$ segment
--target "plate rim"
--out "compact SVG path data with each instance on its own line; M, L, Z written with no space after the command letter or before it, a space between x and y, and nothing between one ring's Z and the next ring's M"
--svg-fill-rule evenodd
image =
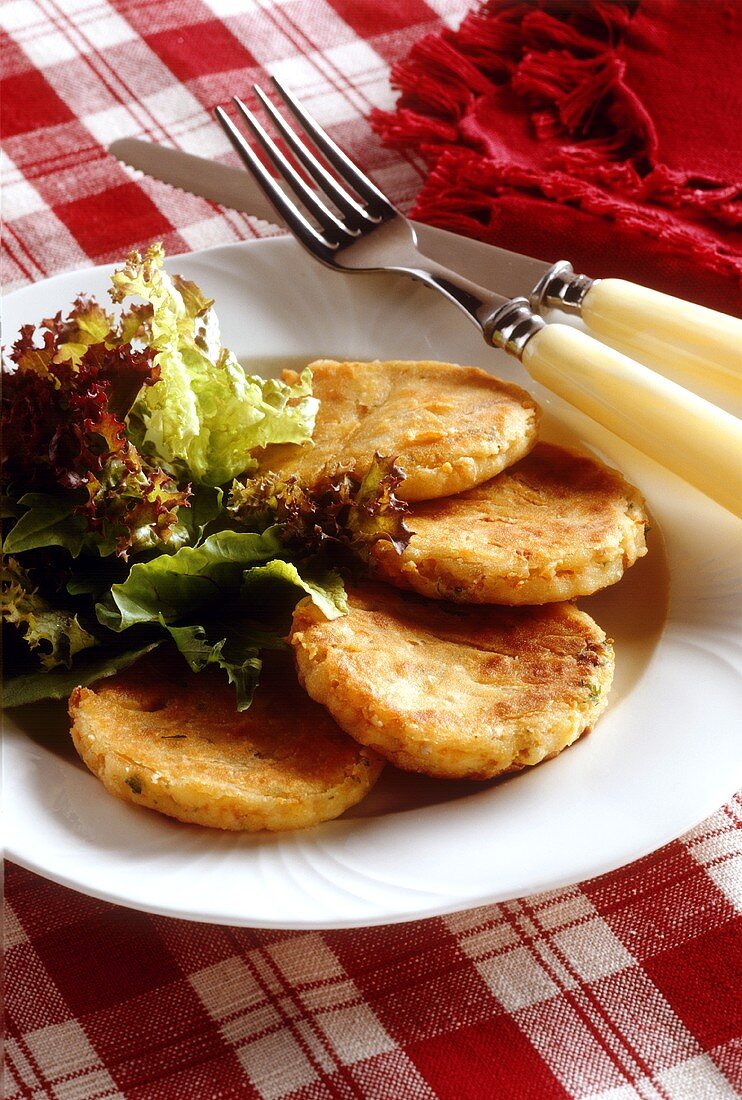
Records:
M128 898L91 886L85 888L62 874L41 869L6 848L6 858L20 867L62 887L106 903L164 918L219 926L302 932L315 931L340 931L411 923L450 916L456 913L505 903L509 901L572 888L616 872L656 853L694 829L718 810L738 792L735 784L727 798L720 803L715 799L712 805L679 834L674 829L662 840L647 847L640 847L628 858L608 862L598 870L576 879L571 874L541 883L528 894L513 894L507 890L502 896L495 893L472 899L421 909L412 913L400 913L382 918L366 917L340 919L319 924L312 920L272 921L247 917L223 916L183 911Z

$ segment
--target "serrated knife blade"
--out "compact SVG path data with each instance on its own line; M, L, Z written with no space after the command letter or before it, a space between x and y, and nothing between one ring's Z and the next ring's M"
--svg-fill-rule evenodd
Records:
M162 182L273 224L282 224L275 211L245 169L231 167L175 149L138 139L125 138L114 141L109 147L109 153L128 166ZM468 278L505 297L528 295L552 265L546 262L483 243L440 229L413 222L421 251L431 259L454 268Z

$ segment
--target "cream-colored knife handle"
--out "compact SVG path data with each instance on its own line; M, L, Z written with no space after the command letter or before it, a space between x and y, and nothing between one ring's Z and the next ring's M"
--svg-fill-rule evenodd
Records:
M620 353L596 341L583 332L563 324L550 324L537 331L526 343L522 353L522 363L535 379L610 430L688 481L737 515L742 515L742 421Z
M680 384L691 388L708 383L720 387L729 394L742 395L742 320L620 279L606 278L594 282L582 300L581 317L593 334Z

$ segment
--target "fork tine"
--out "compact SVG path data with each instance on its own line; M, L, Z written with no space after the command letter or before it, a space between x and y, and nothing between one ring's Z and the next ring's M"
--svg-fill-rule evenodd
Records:
M395 214L396 210L385 195L356 166L306 110L298 100L276 77L271 77L273 84L292 113L301 124L331 165L336 169L346 182L352 186L362 198L372 205L372 212L381 212L385 214Z
M216 107L214 113L235 149L267 198L272 204L294 234L312 253L322 256L333 249L333 245L320 235L292 201L287 197L255 154L243 136L226 113L221 107Z
M368 220L368 216L362 206L345 190L308 149L259 85L255 84L253 89L276 128L282 135L299 161L352 225L361 225Z
M340 241L346 241L354 235L320 200L299 175L254 115L238 96L234 96L233 101L242 116L279 172L303 204L317 220L325 231L339 237Z

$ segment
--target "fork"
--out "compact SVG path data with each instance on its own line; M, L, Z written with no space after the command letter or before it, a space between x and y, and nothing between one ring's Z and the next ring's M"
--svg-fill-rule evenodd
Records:
M419 253L414 227L330 137L292 93L275 78L271 78L276 91L303 132L301 137L257 84L254 93L294 157L318 187L310 187L252 111L236 95L232 103L283 181L282 188L224 109L218 106L214 113L242 161L299 243L316 259L338 272L388 272L405 275L436 290L460 308L479 328L487 343L516 357L535 380L738 515L742 515L742 421L574 327L561 323L548 324L531 310L527 297L504 298Z

